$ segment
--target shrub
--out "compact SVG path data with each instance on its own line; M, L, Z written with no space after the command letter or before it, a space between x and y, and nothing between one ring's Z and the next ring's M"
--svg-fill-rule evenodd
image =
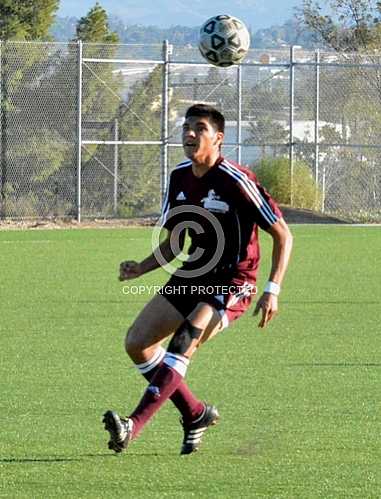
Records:
M254 164L252 169L256 174L260 183L265 187L278 203L292 206L296 208L313 209L318 209L321 198L321 194L319 189L316 185L311 173L311 170L307 163L299 160L294 161L293 170L293 197L291 205L291 190L290 167L289 159L285 157L277 158L265 158Z

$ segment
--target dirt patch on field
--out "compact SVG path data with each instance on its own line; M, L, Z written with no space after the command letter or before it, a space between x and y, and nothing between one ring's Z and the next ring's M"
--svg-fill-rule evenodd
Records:
M13 230L17 229L21 230L32 229L73 229L96 228L115 228L138 227L145 227L152 226L157 222L158 216L147 216L147 217L124 219L100 219L84 220L80 223L71 219L45 220L38 221L34 220L30 220L14 221L10 220L0 221L0 230ZM295 209L289 207L281 206L286 222L292 224L342 224L349 223L344 220L329 216L309 210Z
M345 224L349 222L339 218L312 211L313 210L296 209L284 206L280 206L284 215L285 220L290 224Z
M32 221L22 220L24 221L0 221L0 230L13 230L17 229L21 230L32 229L67 229L108 228L144 227L150 226L154 225L158 217L142 217L144 218L124 219L93 219L89 220L85 219L80 224L76 220L68 219Z

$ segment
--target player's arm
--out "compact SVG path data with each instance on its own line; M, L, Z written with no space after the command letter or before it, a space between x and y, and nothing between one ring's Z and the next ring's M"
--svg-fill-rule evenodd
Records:
M178 255L171 248L171 242L177 242L178 253L181 251L184 245L185 237L185 230L179 233L174 231L174 226L169 222L168 224L168 214L175 205L175 194L173 178L173 171L169 179L168 186L162 209L160 220L161 227L167 229L167 236L149 256L140 262L132 261L125 261L120 264L120 271L119 280L123 281L126 280L136 278L160 267L161 265L155 255L161 255L160 261L170 262Z
M293 241L292 235L284 219L280 218L272 225L265 229L271 236L273 241L272 260L272 264L269 279L264 292L258 301L254 312L254 316L258 314L261 309L262 316L258 326L262 328L266 326L269 321L274 317L278 309L278 297L283 279L287 269L291 253Z
M171 236L172 232L168 231L166 239L146 258L140 262L132 261L125 261L120 264L120 271L119 280L121 281L136 278L160 267L161 265L156 257L157 253L161 254L162 258L166 262L172 261L177 255L171 247ZM180 252L183 248L185 239L185 231L179 234L179 242L178 246Z

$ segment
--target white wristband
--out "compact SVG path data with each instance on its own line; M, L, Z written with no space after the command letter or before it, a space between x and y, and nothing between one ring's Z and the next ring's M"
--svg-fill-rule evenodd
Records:
M268 281L264 289L265 294L266 293L270 293L276 296L278 296L280 293L280 289L281 291L280 285L272 281Z

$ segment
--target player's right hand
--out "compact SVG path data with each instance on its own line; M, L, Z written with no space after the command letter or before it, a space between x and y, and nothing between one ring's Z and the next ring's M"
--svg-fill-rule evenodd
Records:
M142 269L141 268L140 263L139 263L135 261L125 261L120 264L119 275L119 280L122 281L139 277L142 273Z

